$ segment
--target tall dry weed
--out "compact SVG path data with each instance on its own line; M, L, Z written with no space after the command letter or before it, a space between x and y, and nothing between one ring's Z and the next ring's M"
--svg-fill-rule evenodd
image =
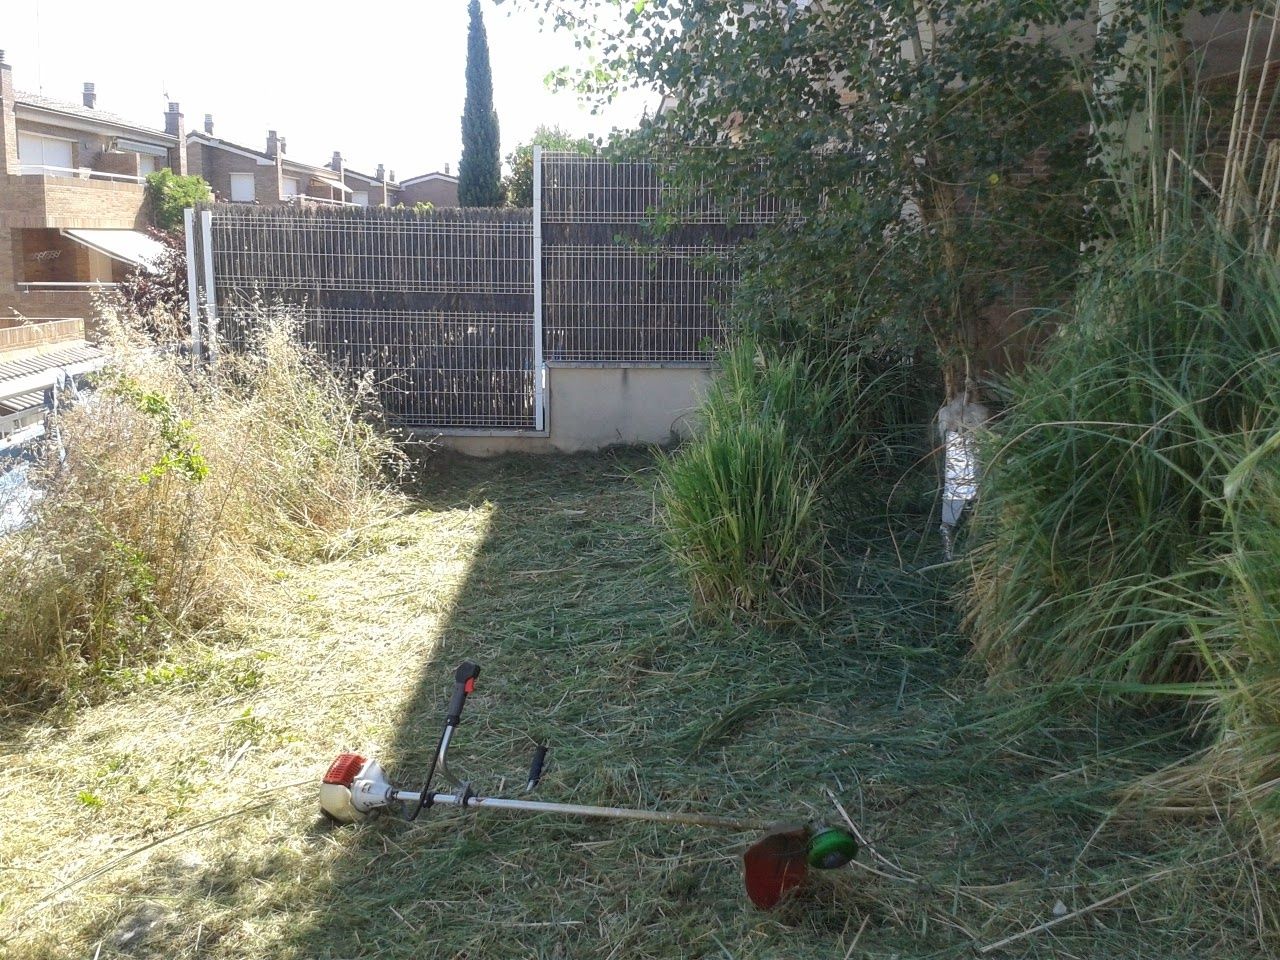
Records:
M94 676L145 656L173 638L211 629L271 557L303 558L334 547L387 510L391 503L384 470L398 458L394 447L369 418L371 390L345 382L298 343L288 315L264 313L256 342L243 355L226 355L209 370L193 375L188 360L146 338L136 324L108 315L110 361L90 398L54 419L30 476L43 495L29 527L0 539L0 702L14 703L90 688Z

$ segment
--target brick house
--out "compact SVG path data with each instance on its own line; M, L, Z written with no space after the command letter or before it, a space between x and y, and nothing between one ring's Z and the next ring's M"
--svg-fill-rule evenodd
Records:
M406 179L401 182L401 201L407 206L412 206L420 202L429 203L436 207L458 207L458 178L448 173L447 166L445 172L433 172Z
M183 116L177 103L169 103L162 130L141 126L98 108L95 86L86 82L80 105L16 91L12 70L0 51L0 329L14 327L23 319L74 318L84 321L92 316L92 294L99 284L114 282L159 246L141 231L146 225L144 179L148 173L167 167L184 173Z
M203 130L188 133L186 139L189 172L203 177L209 184L217 201L255 203L267 205L308 202L323 205L340 206L350 204L353 190L328 167L311 165L289 158L286 153L286 140L274 130L268 132L265 150L261 151L214 137L212 116L206 113Z
M363 174L346 167L340 152L335 150L327 169L336 173L351 190L350 201L359 206L396 206L402 202L401 185L395 181L394 171L387 173L383 164L379 164L374 175Z

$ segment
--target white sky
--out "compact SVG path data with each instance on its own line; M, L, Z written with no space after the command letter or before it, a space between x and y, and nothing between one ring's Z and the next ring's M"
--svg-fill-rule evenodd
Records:
M0 22L0 45L13 69L16 88L79 104L84 81L95 82L99 107L149 127L162 128L166 97L180 103L187 129L202 129L204 113L213 114L215 136L264 150L267 129L279 130L291 159L323 165L339 149L350 167L370 174L381 161L401 179L445 167L457 173L465 82L467 0L388 0L370 5L325 3L281 4L266 0L104 6L101 0L6 0ZM503 158L540 124L557 124L579 135L605 134L613 127L629 128L658 103L657 95L631 92L594 117L572 92L551 93L542 82L548 71L584 60L568 34L541 32L535 14L481 0L488 35ZM614 6L602 0L603 16Z

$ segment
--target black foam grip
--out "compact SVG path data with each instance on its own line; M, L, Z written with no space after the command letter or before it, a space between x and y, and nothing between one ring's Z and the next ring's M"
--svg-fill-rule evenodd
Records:
M466 686L470 683L474 687L474 681L479 675L481 667L470 661L464 661L457 669L455 673L455 685L446 720L447 725L456 726L459 722L468 691Z
M547 745L538 745L535 749L531 764L528 781L527 790L533 790L538 784L541 777L544 763L548 750Z

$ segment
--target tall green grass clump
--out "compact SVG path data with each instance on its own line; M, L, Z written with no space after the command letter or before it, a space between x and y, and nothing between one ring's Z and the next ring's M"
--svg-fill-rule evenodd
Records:
M113 325L111 360L91 398L55 419L31 476L42 496L31 525L0 540L0 705L92 692L95 679L148 657L170 640L217 627L254 579L282 558L304 558L346 541L352 531L382 515L390 502L382 473L395 449L365 416L367 392L347 385L298 345L289 319L277 317L267 323L254 350L243 356L225 355L216 368L195 376L177 354L163 350L123 322Z
M716 377L703 404L696 438L661 462L661 489L669 546L690 580L697 605L707 612L729 616L742 612L774 624L803 621L823 611L835 581L835 558L826 531L857 497L850 497L851 478L884 469L898 461L902 420L915 410L906 399L913 373L901 365L881 366L838 350L824 356L799 349L771 350L746 335L722 355Z
M1230 520L1222 495L1224 479L1244 454L1246 439L1261 426L1277 423L1280 398L1280 270L1273 259L1246 251L1207 217L1189 219L1158 244L1147 235L1118 243L1080 287L1074 316L1047 350L1043 363L1010 380L1005 390L1008 409L988 450L968 611L977 649L995 671L1015 668L1036 680L1157 685L1201 680L1208 675L1204 649L1196 640L1199 627L1233 605L1232 576L1219 555Z
M752 341L743 341L724 354L714 381L703 404L697 438L661 461L661 493L670 548L690 581L697 606L717 615L749 614L768 622L793 622L822 607L831 586L832 558L820 514L817 461L801 439L800 418L822 416L824 400L807 392L799 358L768 361Z
M1280 373L1270 373L1278 397L1264 424L1244 435L1223 483L1222 500L1227 525L1217 541L1218 555L1212 563L1223 578L1222 589L1201 598L1191 636L1204 658L1206 679L1202 684L1212 702L1214 733L1209 746L1173 768L1157 773L1135 787L1134 794L1159 797L1165 806L1191 810L1225 812L1260 835L1270 860L1280 859L1280 688L1280 528L1280 432L1273 426L1280 421Z

